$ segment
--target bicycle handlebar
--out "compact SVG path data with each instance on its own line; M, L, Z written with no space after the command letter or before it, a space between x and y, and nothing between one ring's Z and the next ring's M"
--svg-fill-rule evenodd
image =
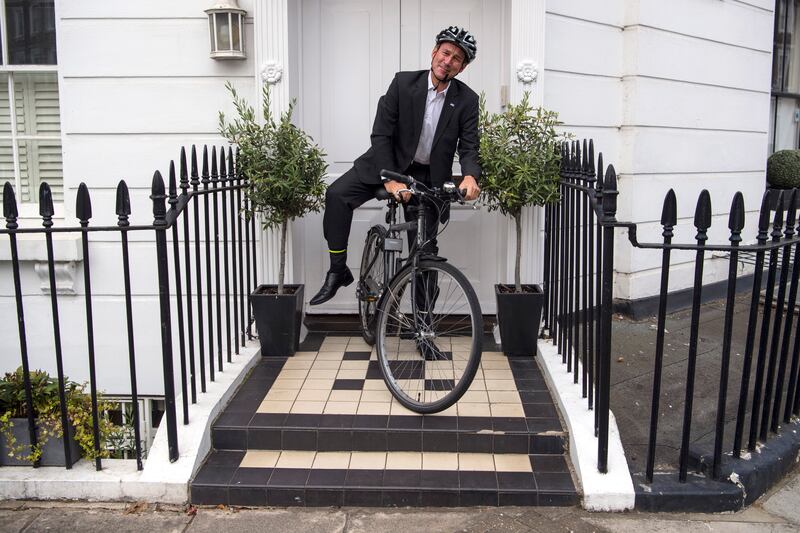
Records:
M413 177L405 175L395 172L383 169L379 173L383 182L392 180L397 181L406 185L411 185L416 182Z

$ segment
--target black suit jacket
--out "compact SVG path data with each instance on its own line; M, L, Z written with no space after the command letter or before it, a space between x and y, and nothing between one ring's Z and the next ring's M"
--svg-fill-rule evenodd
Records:
M412 163L420 137L425 109L429 70L409 72L400 72L396 74L386 93L379 101L372 132L370 149L353 163L360 181L371 184L381 184L379 170L384 169L404 173ZM479 135L478 130L479 103L477 94L461 81L452 79L448 90L439 121L436 128L430 156L430 170L432 185L437 186L451 179L454 154L458 150L462 173L479 179L481 171L478 160Z

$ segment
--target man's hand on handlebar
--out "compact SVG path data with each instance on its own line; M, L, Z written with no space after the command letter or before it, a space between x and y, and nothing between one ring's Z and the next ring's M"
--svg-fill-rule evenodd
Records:
M470 175L465 175L460 183L459 188L462 192L464 196L464 200L469 201L477 199L480 193L480 189L474 177Z
M404 203L409 201L411 197L411 192L407 191L408 186L402 183L393 180L389 180L384 183L385 188L396 200ZM398 192L403 191L405 192Z

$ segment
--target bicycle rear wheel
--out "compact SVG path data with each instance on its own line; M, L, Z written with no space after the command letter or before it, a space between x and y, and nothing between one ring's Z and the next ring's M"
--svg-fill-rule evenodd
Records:
M369 230L362 255L359 282L357 289L359 312L362 336L369 345L374 345L375 341L374 325L378 302L383 286L385 277L384 272L385 267L383 257L383 242L387 232L384 227L375 225Z
M465 276L452 265L439 261L421 261L416 272L409 266L402 270L392 279L379 302L376 327L376 346L379 364L386 384L399 403L411 410L421 413L435 413L452 406L468 389L478 368L482 351L483 322L477 296Z

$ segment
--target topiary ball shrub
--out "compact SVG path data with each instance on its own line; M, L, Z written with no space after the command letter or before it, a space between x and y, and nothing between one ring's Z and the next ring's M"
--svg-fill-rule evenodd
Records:
M768 158L767 165L767 182L772 187L785 189L796 188L800 187L800 150L782 150L774 153Z

